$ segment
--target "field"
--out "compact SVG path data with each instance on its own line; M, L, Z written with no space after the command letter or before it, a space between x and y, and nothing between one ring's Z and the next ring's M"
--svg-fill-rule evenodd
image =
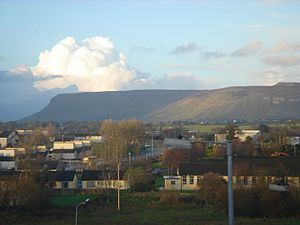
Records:
M194 204L181 204L174 206L164 205L159 202L159 193L132 194L134 193L123 192L121 196L121 212L116 210L115 196L112 196L111 201L108 205L101 203L99 198L95 195L91 195L85 196L81 195L75 196L55 196L51 202L53 209L41 210L33 212L1 213L0 225L6 225L15 224L22 225L70 225L75 223L75 210L74 205L79 202L87 198L92 199L90 203L79 208L78 225L147 225L151 224L164 225L216 225L227 224L226 214L221 212L215 212L209 208ZM235 220L235 225L293 225L300 224L300 218L242 218L240 217Z

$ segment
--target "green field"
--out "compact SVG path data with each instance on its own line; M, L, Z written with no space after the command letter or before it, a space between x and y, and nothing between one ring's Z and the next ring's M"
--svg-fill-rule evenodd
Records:
M181 204L174 206L167 206L159 202L159 193L155 192L140 194L135 194L127 192L123 192L121 196L121 211L116 211L116 205L115 196L112 196L110 204L106 205L99 203L99 198L95 195L91 195L85 196L81 195L77 196L55 196L51 202L57 205L51 209L32 212L21 212L10 214L1 212L0 224L7 225L13 224L24 225L70 225L75 223L75 211L74 204L78 203L77 200L81 201L87 198L92 198L91 202L86 205L80 207L78 221L78 225L148 225L152 224L161 225L217 225L227 224L226 214L221 212L215 212L209 208L194 204ZM244 218L238 217L235 221L235 225L293 225L300 224L300 218Z

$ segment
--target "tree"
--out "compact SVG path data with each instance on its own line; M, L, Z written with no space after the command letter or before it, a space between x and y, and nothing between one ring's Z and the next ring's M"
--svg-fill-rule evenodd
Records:
M163 158L163 163L168 166L169 170L169 171L177 167L178 163L183 162L189 162L190 160L190 151L189 149L181 148L175 148L171 149L168 149L164 151Z
M205 156L205 145L203 143L195 142L197 143L193 143L193 144L190 151L190 161L196 161Z
M145 127L143 123L137 120L132 119L130 120L125 120L117 122L110 120L105 120L102 124L100 128L100 132L103 137L104 142L93 149L96 156L107 162L115 163L120 162L123 157L128 155L128 152L131 151L137 153L141 148L144 143L145 133Z
M136 167L138 168L132 168L127 171L126 176L129 181L129 185L132 190L137 192L141 192L148 191L152 189L153 189L153 181L152 177L146 174L145 170L141 167Z
M226 181L220 178L218 174L212 173L207 173L209 174L204 174L203 178L200 182L200 188L198 194L201 202L205 202L206 204L210 204L215 206L221 209L225 209L226 208L227 198L227 188Z

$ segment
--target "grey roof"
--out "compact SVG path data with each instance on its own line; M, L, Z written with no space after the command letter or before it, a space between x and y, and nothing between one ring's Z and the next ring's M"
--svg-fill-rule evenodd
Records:
M300 158L271 158L265 159L261 159L234 159L233 166L234 170L233 174L237 176L239 175L242 176L300 176ZM200 162L190 163L179 163L179 175L202 175L211 172L226 176L227 176L227 164L226 160L212 161L209 160L205 161L204 160Z
M68 153L75 153L76 152L75 149L52 149L54 150L49 153L55 153L55 154L59 153L63 154Z
M0 156L0 161L14 161L15 160L14 157L8 156Z
M55 181L73 181L74 177L76 173L75 171L53 171L55 172L51 172L49 173L50 177L50 180Z

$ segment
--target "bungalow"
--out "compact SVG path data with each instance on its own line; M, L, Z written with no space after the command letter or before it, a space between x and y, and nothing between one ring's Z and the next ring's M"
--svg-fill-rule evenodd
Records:
M127 180L120 179L118 181L117 176L115 171L103 171L105 170L99 171L92 170L90 171L83 171L83 174L81 179L82 185L82 189L86 189L87 190L91 189L95 190L102 189L115 189L119 188L122 190L128 189L129 188Z
M50 172L50 179L49 177L50 183L50 187L54 188L52 189L67 190L76 190L77 188L78 178L75 171L53 171L55 172Z
M300 188L300 167L299 160L286 158L287 159L243 159L235 160L234 165L234 170L233 183L234 187L242 186L248 188L249 188L260 183L270 184L283 182L298 188ZM179 164L176 176L165 176L165 189L170 190L196 190L200 188L202 180L205 174L212 172L218 174L223 180L228 181L227 170L227 163L224 161L204 161L196 163L181 163Z

